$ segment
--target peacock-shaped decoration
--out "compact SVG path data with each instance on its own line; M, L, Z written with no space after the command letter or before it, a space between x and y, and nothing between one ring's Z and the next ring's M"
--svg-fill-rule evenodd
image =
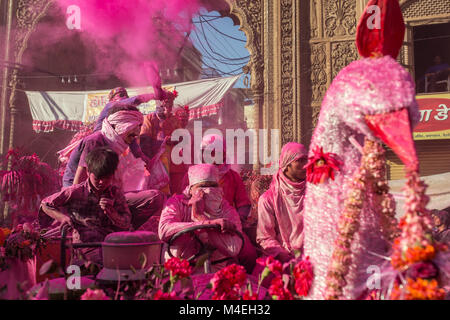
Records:
M427 200L418 176L418 160L411 131L419 118L418 106L415 97L415 85L410 75L396 60L403 42L405 27L398 0L370 0L358 26L356 45L362 58L349 64L335 77L324 98L318 123L310 145L304 217L305 233L304 254L309 257L314 269L314 279L308 299L358 299L367 294L371 267L381 267L388 257L397 255L392 253L394 239L398 243L400 234L404 234L410 225L412 218L399 224L395 221L395 203L388 191L383 142L392 149L405 164L410 185L419 186L415 189L408 189L413 200L408 203L410 215L422 221L428 219L425 207Z

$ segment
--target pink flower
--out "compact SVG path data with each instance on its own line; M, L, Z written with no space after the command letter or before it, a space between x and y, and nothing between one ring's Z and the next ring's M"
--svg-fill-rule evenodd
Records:
M273 279L270 286L268 291L274 300L293 300L293 296L292 295L284 286L284 284L281 276L277 276L277 277Z
M81 300L110 300L110 299L105 293L103 290L99 289L92 290L88 288L85 293L81 296Z
M181 279L185 278L190 276L192 272L192 268L187 260L176 258L178 257L174 257L165 262L164 267L165 269L169 270L172 274L172 276L176 276Z
M306 259L301 261L294 267L293 272L294 277L295 281L295 290L299 296L307 296L312 284L313 276L312 264L309 260L309 257L306 257Z
M343 163L337 159L337 155L333 153L324 153L322 147L316 146L313 152L313 156L309 157L309 161L304 167L307 172L307 181L315 184L324 183L330 177L333 181L335 176L334 173L335 171L339 171L339 166Z
M282 266L281 262L275 259L271 256L266 257L268 258L258 258L256 262L261 265L268 268L270 271L276 275L280 275L282 272Z
M156 300L181 300L176 294L173 290L171 293L165 293L161 291L163 290L158 290L154 295L153 299Z

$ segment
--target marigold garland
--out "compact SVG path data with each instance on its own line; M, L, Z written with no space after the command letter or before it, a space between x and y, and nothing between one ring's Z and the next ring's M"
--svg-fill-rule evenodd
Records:
M401 299L412 300L440 300L445 298L445 291L441 288L437 278L438 272L435 268L432 261L440 251L448 251L448 246L435 242L432 236L432 220L426 206L429 201L429 197L425 194L427 186L424 182L420 180L418 172L407 172L407 182L404 191L406 198L405 204L406 212L399 224L401 231L401 235L394 240L393 251L391 257L391 264L398 272L403 274L406 279L405 283L395 283L394 287L389 298L395 300ZM423 268L420 272L417 272L418 266ZM426 272L426 267L434 272Z

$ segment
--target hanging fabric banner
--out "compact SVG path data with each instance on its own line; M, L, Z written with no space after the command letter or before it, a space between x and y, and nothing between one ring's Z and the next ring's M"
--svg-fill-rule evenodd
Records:
M35 91L26 91L27 96L33 120L33 129L37 132L51 132L56 128L66 130L76 131L80 129L84 123L94 122L107 102L109 90L100 90L96 91L55 91L51 92ZM174 100L174 106L183 106L188 105L190 110L190 120L212 115L217 114L220 109L223 105L223 98L227 92L231 89L240 76L213 78L173 84L163 85L163 88L170 90L176 89L178 93L178 97ZM143 114L147 114L155 110L156 106L155 100L142 104L138 107ZM145 93L151 93L153 88L131 88L127 90L130 97Z

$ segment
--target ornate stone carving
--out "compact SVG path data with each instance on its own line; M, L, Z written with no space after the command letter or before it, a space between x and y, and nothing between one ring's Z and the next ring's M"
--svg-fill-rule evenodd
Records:
M321 105L314 105L316 106L312 106L312 128L315 128L318 122L319 117L321 108Z
M417 0L415 1L407 1L402 4L403 17L406 19L438 15L446 14L450 14L450 1L446 0Z
M318 36L318 28L317 9L317 0L311 0L310 5L310 27L311 35L310 33L311 38L317 38Z
M263 18L262 5L262 0L227 0L230 6L231 10L230 12L239 18L241 25L241 29L246 33L247 39L247 48L251 56L249 64L244 69L243 67L244 72L251 74L251 88L255 94L262 94L264 86L263 72L264 70L264 63L262 49L262 22Z
M332 70L332 78L334 78L339 72L343 68L353 61L357 60L359 57L357 49L354 41L349 41L345 42L340 42L332 43L331 48Z
M323 3L325 10L325 18L324 22L326 34L327 37L354 35L356 31L356 0L324 0Z
M281 134L282 138L282 145L288 142L294 140L294 114L293 110L294 102L294 96L293 87L294 83L293 76L294 72L293 59L293 13L292 8L293 4L293 0L281 0L281 81L281 126L282 130Z
M326 51L324 43L317 43L311 45L311 74L312 96L312 102L318 102L320 103L326 91L327 87L327 81L326 58Z

